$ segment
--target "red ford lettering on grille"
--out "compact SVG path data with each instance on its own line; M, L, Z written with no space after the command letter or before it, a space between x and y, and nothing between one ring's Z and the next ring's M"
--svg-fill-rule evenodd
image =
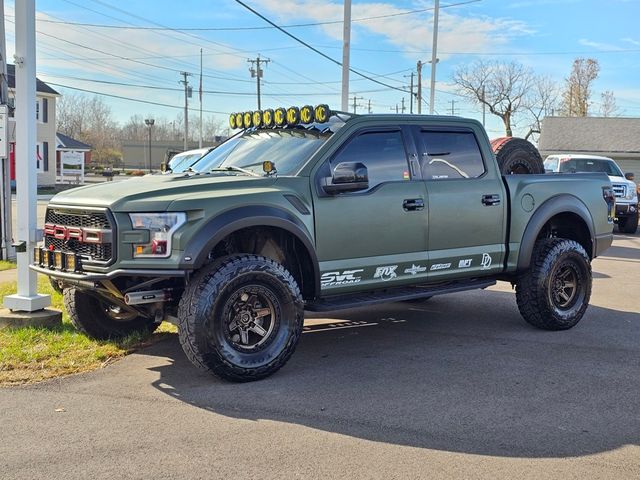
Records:
M82 243L103 243L103 232L98 229L84 229L76 227L67 227L48 223L44 225L44 235L53 237L56 239L68 241L69 240L75 240Z

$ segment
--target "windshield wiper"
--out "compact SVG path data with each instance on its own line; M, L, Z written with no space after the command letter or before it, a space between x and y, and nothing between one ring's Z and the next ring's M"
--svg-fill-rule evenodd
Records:
M231 171L236 172L240 172L248 175L257 177L261 176L252 171L247 169L235 166L227 166L225 167L219 167L213 168L209 170L210 172L219 171L225 171L229 172Z

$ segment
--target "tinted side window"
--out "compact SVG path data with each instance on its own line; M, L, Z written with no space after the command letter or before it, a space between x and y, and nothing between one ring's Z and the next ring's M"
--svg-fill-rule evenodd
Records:
M468 178L475 178L481 176L485 171L484 165L478 144L473 133L467 132L421 131L421 135L426 151L423 157L426 174L424 178L428 180L437 179Z
M372 188L383 182L409 180L409 172L407 159L402 136L400 131L392 131L388 132L369 132L363 133L350 140L347 144L331 161L331 171L341 162L361 162L367 167L369 180L369 187Z

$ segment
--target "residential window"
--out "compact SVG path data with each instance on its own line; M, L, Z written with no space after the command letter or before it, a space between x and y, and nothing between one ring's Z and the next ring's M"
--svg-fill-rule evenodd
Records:
M470 132L422 131L421 134L423 143L426 150L423 154L425 174L425 180L435 180L469 178L476 178L484 174L485 168L482 156L474 134Z
M36 161L37 171L42 173L45 171L44 168L44 146L42 142L38 142L36 145Z

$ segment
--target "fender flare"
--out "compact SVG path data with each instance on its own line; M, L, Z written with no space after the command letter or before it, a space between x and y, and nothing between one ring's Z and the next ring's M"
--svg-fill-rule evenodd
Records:
M536 211L530 219L525 229L519 250L517 268L519 271L528 269L536 240L544 225L553 217L559 214L566 213L573 213L579 217L584 221L588 228L591 242L591 250L586 252L592 259L595 239L595 230L592 217L586 205L576 196L569 194L560 194L545 201Z
M315 290L316 296L319 292L320 278L319 264L312 238L303 222L286 210L277 207L252 205L235 208L224 212L208 221L185 246L180 268L186 270L196 270L204 265L211 250L224 238L230 234L243 228L264 226L280 228L290 233L300 241L304 247L311 260L314 274Z

